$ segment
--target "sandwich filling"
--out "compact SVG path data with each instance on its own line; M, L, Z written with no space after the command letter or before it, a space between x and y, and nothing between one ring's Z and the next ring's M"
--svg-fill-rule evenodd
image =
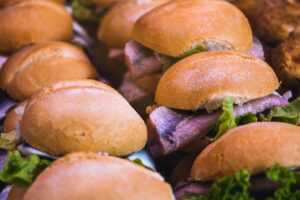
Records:
M262 199L266 199L270 200L277 199L299 199L300 195L299 184L300 186L300 176L299 169L289 169L276 165L266 171L268 172L250 176L249 172L245 170L242 170L236 173L234 177L223 177L213 182L187 181L179 184L174 188L175 195L177 200L204 200L239 199L247 200Z
M125 56L125 60L129 71L133 78L141 78L143 77L159 71L164 71L170 67L171 65L184 58L197 53L205 51L222 50L235 50L231 46L227 44L214 41L214 40L195 43L191 48L191 49L187 51L182 55L178 57L172 57L165 55L160 54L152 50L133 40L130 40L125 46L125 51L124 49ZM260 41L255 38L253 47L249 53L259 58L264 59L264 53L262 45Z
M151 138L148 143L148 148L152 155L156 157L169 154L191 143L193 140L201 138L213 141L217 139L228 130L239 125L245 124L258 121L282 121L298 125L300 109L300 98L299 98L289 104L288 100L290 96L290 91L283 96L274 93L268 96L250 101L242 105L233 105L233 101L227 98L223 103L222 109L209 113L200 110L194 113L190 112L171 109L163 106L159 106L150 113L147 125Z

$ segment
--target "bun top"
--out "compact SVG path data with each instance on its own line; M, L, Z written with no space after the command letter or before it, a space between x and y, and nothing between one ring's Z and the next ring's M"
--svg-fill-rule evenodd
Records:
M10 5L21 2L27 1L29 0L0 0L0 7ZM47 1L51 1L63 4L64 2L64 0L44 0Z
M6 62L0 72L0 85L2 89L7 91L10 96L18 100L22 100L28 98L42 87L59 80L64 80L77 78L82 79L89 78L94 79L98 76L96 71L83 51L75 46L62 42L46 42L24 48L12 55Z
M34 43L38 43L48 41L67 41L71 40L73 36L72 23L72 19L70 15L63 6L57 3L51 1L31 0L27 0L11 5L7 6L0 10L0 53L9 53L13 52L22 46Z
M243 52L248 52L252 46L252 33L251 28L247 19L239 9L225 1L213 0L174 0L149 12L140 18L136 23L133 29L132 38L147 47L159 53L170 56L175 57L181 56L192 49L201 46L208 50L221 50L219 49L235 50Z
M104 17L99 30L98 35L99 39L111 47L115 47L122 48L126 45L124 44L129 41L133 26L136 21L144 14L154 8L170 0L150 0L146 1L138 0L126 0L128 1L123 1L119 3L112 7Z
M62 81L46 87L41 90L28 101L21 123L21 136L27 143L36 148L54 155L62 155L73 152L82 151L106 152L112 155L117 155L121 156L128 155L143 148L146 142L147 136L147 131L145 123L141 118L128 103L119 93L109 86L99 82L90 80L70 80L68 81Z
M211 180L226 176L232 176L240 170L244 169L248 171L252 174L260 173L277 164L279 164L285 167L296 167L300 166L300 151L299 147L300 137L300 127L286 123L268 122L258 122L238 127L230 130L220 138L201 152L194 162L190 176L194 180Z
M123 159L107 156L103 156L93 153L77 153L68 155L56 161L49 167L41 173L30 187L25 195L24 200L42 200L65 199L80 200L85 199L126 200L172 200L174 199L170 185L164 182L162 177L157 173L151 171ZM73 184L75 180L77 184Z
M161 105L171 108L189 110L194 110L206 108L209 111L219 108L224 100L229 97L233 98L235 104L241 104L250 100L266 96L270 94L279 87L279 83L275 73L270 66L263 61L250 55L233 51L211 51L195 54L183 59L172 66L165 72L159 82L156 92L156 102Z
M105 7L109 7L118 2L126 1L124 0L87 0L88 2L99 6Z

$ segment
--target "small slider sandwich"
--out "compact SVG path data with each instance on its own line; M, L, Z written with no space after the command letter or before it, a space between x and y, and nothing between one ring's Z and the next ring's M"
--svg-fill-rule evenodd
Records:
M147 129L145 123L122 96L112 88L100 82L89 80L69 80L55 83L43 88L26 102L24 109L24 102L9 113L4 123L4 130L9 133L1 133L0 144L1 147L9 150L19 149L8 154L8 160L0 176L1 181L19 186L26 186L30 185L38 173L54 160L69 153L81 151L100 153L107 155L123 157L136 161L137 156L132 154L142 149L145 146L147 138ZM138 164L140 158L145 157L139 151ZM19 177L20 172L25 176ZM118 173L115 174L120 177Z
M102 155L90 152L77 152L65 156L55 161L51 164L47 163L48 167L44 167L33 183L26 187L22 187L14 185L8 195L8 200L24 199L25 200L65 200L69 199L76 200L96 200L100 199L111 200L141 200L139 199L151 200L155 199L160 200L174 200L171 186L164 181L163 177L157 173L124 159ZM13 166L7 165L5 169L0 174L1 177L5 172L9 173L16 172L16 169L8 169ZM18 157L17 151L10 154L9 159L17 158L20 160L14 160L20 162L22 158ZM40 163L47 162L44 160L40 160ZM28 158L22 162L29 162Z
M300 195L300 176L299 172L300 160L300 151L299 147L300 137L300 127L286 123L278 122L257 122L238 127L230 130L216 141L205 148L198 156L194 162L190 174L189 181L180 183L175 189L175 195L177 200L219 200L226 199L261 200L266 199L270 200L275 199L299 199Z
M20 101L28 98L38 91L38 90L47 85L56 81L72 79L96 79L98 75L88 58L82 50L77 47L67 43L61 42L44 42L42 43L33 45L23 48L10 56L6 61L0 71L0 87L9 94L12 98Z
M25 45L49 41L69 41L73 38L72 19L70 15L62 5L54 1L40 0L27 0L25 1L19 1L16 3L10 4L1 8L0 9L0 53L11 53L15 51L19 48Z
M109 50L109 58L114 58L123 57L123 50L126 44L130 39L131 33L135 22L143 15L158 6L170 0L152 0L148 1L136 0L124 0L113 6L104 16L101 22L98 32L98 37L100 41L107 45L110 49Z
M127 156L143 148L146 142L147 136L147 132L145 124L140 117L119 93L112 88L100 82L89 80L69 80L55 83L43 88L28 100L22 114L22 106L18 111L14 111L20 121L13 122L12 125L19 123L16 130L17 134L15 140L22 142L17 148L24 152L35 148L53 157L61 156L76 151L83 151L104 152L116 156Z
M133 79L129 74L125 72L124 48L126 43L130 40L130 36L135 22L143 15L158 6L170 0L152 0L148 1L134 0L125 0L114 5L104 16L98 31L98 39L108 47L108 67L111 72L111 76L115 77L118 76L123 80L118 88L120 92L126 99L138 112L141 116L146 117L145 109L147 105L152 104L155 91L160 75L158 74L154 74L150 76L146 76L140 79ZM115 70L112 70L114 66Z
M169 154L184 147L189 147L193 142L206 140L211 141L215 141L229 129L239 125L255 121L288 121L294 124L298 124L300 108L299 99L289 104L288 100L292 94L288 93L282 96L275 92L279 86L279 82L272 68L265 62L253 56L235 51L209 51L196 54L188 57L178 62L165 72L159 82L156 92L156 103L159 104L148 109L149 113L149 118L147 122L148 132L151 137L148 143L148 147L153 156L159 156Z
M133 28L131 36L132 40L127 43L125 49L125 57L128 69L133 78L140 78L153 73L165 70L174 63L186 57L199 52L215 50L233 50L243 52L249 52L252 47L253 40L251 28L247 19L241 11L233 5L225 1L207 0L175 0L169 2L154 9L144 15L138 19Z

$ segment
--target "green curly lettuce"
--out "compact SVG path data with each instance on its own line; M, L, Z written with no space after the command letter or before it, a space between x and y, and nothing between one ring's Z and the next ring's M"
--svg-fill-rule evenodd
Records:
M29 186L34 180L38 174L48 166L50 165L51 161L39 158L37 155L32 155L28 157L22 157L21 153L18 151L12 151L8 153L7 160L2 171L0 173L0 180L5 183L8 184L12 184L17 186L24 187Z

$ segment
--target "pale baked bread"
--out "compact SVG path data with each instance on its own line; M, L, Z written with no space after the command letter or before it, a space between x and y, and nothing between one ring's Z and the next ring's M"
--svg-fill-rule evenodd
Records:
M64 80L77 78L78 79L93 79L97 78L97 72L90 62L88 58L82 50L77 47L67 43L61 42L46 42L24 48L12 55L6 62L0 71L0 87L4 90L6 90L9 95L15 99L20 100L28 98L42 87L59 80Z
M89 80L74 80L70 81L62 81L44 88L31 98L28 101L21 123L21 136L27 143L36 148L54 155L63 155L67 153L79 151L108 152L111 155L128 155L143 148L146 142L147 136L147 131L145 123L124 98L116 91L112 88L100 82Z
M85 0L88 2L94 4L98 6L105 7L103 8L108 7L109 7L115 4L116 3L123 1L126 1L124 0Z
M229 49L244 52L248 52L252 46L252 33L251 28L247 19L240 10L226 1L214 0L175 0L156 8L139 18L139 20L135 23L132 34L132 38L147 47L159 53L170 56L176 57L181 56L188 51L200 45L204 47L208 50L212 50Z
M72 39L73 35L72 23L72 19L70 15L63 6L57 3L49 1L33 0L27 0L19 3L7 6L0 10L0 53L9 53L13 52L22 46L34 43L38 43L48 41L68 41Z
M257 122L235 128L229 131L216 141L210 145L202 152L199 155L194 162L190 175L190 178L194 180L211 180L226 176L232 176L240 170L244 169L248 171L252 174L260 173L277 164L286 167L296 167L300 166L300 150L299 146L300 140L300 127L286 123L272 122Z
M94 153L76 153L74 154L68 155L56 161L52 165L42 172L30 187L25 195L24 200L96 200L155 200L174 200L174 199L170 185L164 182L163 178L158 174L128 161L118 158L106 156L102 156Z
M156 102L161 105L176 109L193 110L206 108L209 112L221 106L223 101L228 97L232 97L235 104L241 104L250 100L266 96L270 94L279 87L279 82L272 68L265 62L255 57L246 54L233 51L212 51L195 54L183 59L172 66L165 72L159 82L156 93Z
M117 4L109 10L102 20L100 28L99 27L98 37L101 41L105 43L111 47L123 48L130 39L130 37L134 23L138 20L138 18L152 9L170 0L150 0L146 1L138 0L126 0L128 1L123 1Z
M3 124L3 131L4 133L8 133L17 129L17 124L22 118L23 112L24 112L27 101L24 101L20 103L10 111L7 114Z
M0 0L0 7L10 5L24 1L29 1L27 0ZM64 0L44 0L47 1L51 1L63 4L64 2Z

